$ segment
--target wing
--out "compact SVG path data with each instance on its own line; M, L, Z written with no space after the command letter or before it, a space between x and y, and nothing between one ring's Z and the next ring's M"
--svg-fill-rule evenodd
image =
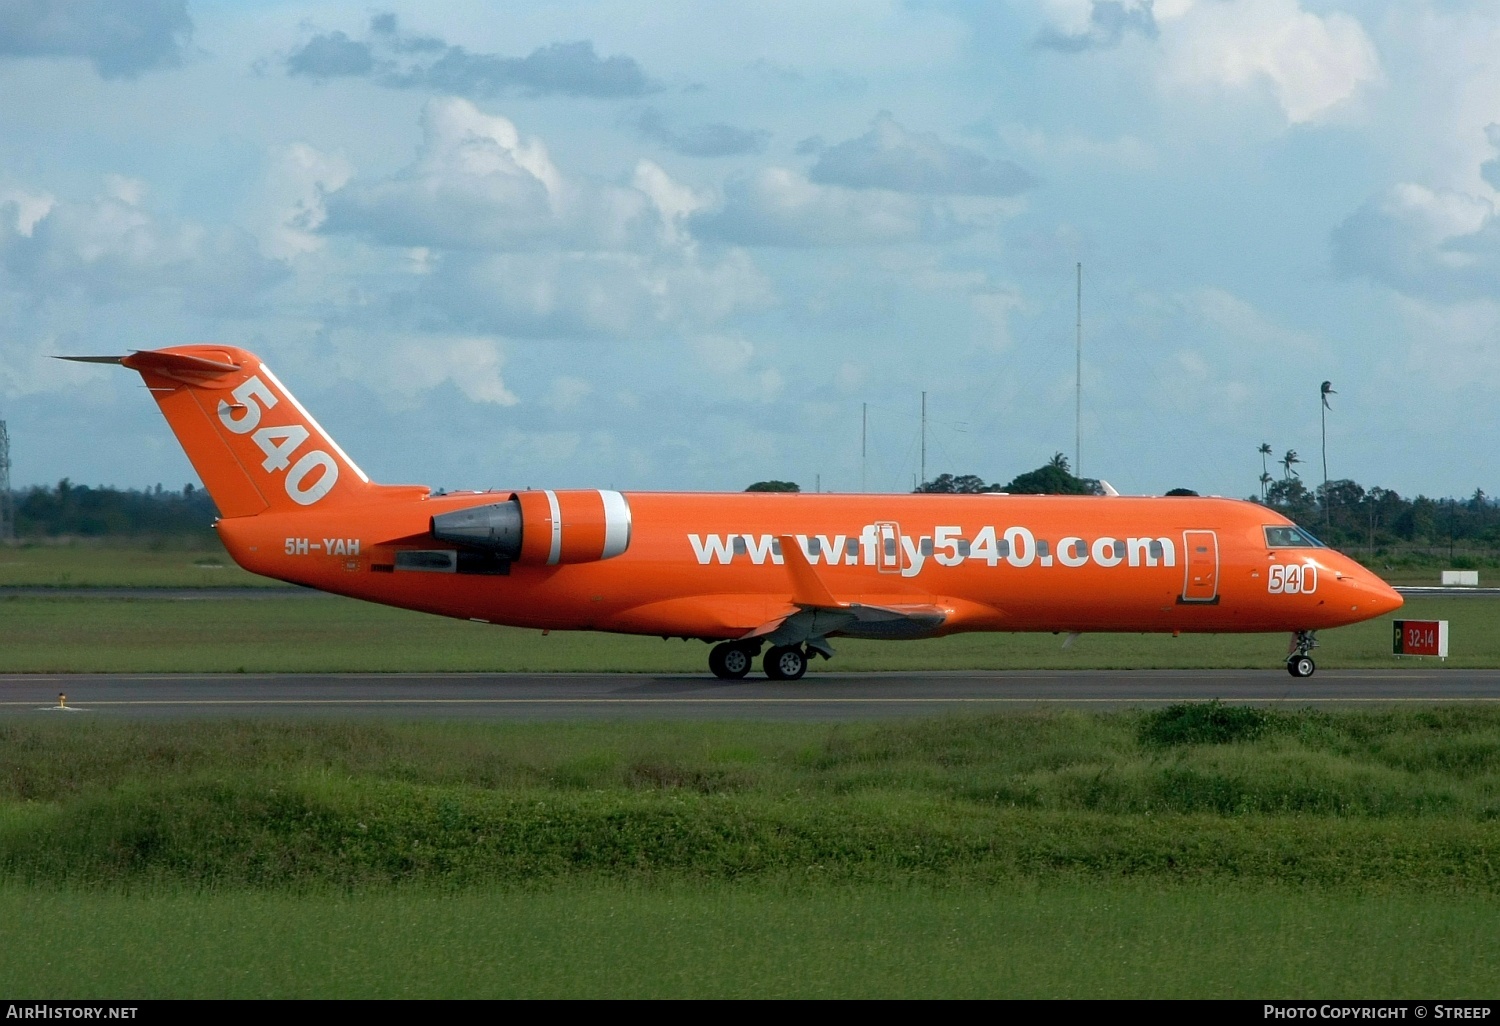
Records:
M784 561L792 583L791 601L798 609L765 623L744 635L742 640L761 639L772 645L804 644L830 656L832 651L825 638L834 634L849 637L890 640L929 637L939 632L952 613L949 608L931 603L902 603L877 605L837 600L818 576L795 537L786 535L779 538Z

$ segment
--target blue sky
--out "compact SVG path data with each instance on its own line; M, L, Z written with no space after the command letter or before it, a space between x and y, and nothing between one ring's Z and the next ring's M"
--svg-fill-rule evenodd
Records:
M1257 492L1259 443L1302 454L1304 478L1320 478L1319 382L1333 381L1329 474L1416 495L1500 490L1500 8L1488 3L1274 0L1047 0L1011 4L938 2L405 4L27 0L0 8L0 415L9 425L16 486L57 481L179 487L194 474L134 375L47 359L213 340L256 350L375 479L451 488L551 486L732 490L766 477L843 490L908 490L919 467L919 396L928 393L928 473L971 473L1000 482L1074 447L1074 264L1084 263L1083 472L1140 494L1181 486L1239 497ZM869 464L860 462L860 415L869 404Z

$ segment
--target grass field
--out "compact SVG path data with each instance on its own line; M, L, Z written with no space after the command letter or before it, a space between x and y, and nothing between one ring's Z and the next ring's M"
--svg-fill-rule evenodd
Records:
M96 544L0 546L0 587L107 588L273 587L282 588L290 586L240 569L215 540L211 548L196 549L180 547L149 548L136 545L112 545Z
M446 894L422 889L379 894L171 893L125 896L0 887L0 983L8 992L86 997L335 998L530 997L1141 997L1492 998L1500 984L1500 902L1492 896L1314 893L1283 887L1033 884L998 886L874 888L690 885L669 889L584 885L534 892L481 889Z
M581 632L550 633L477 624L332 597L302 596L194 601L27 597L0 598L0 672L232 672L565 671L706 672L706 644ZM1276 668L1286 653L1283 635L1086 635L1066 651L1052 634L973 634L900 644L836 639L834 661L814 660L809 672L874 670L1068 668ZM1500 667L1500 599L1422 599L1410 600L1401 616L1449 620L1453 654L1446 664L1391 656L1390 620L1383 619L1323 633L1316 657L1321 668L1411 666Z
M1116 714L1031 713L845 726L794 724L644 724L24 723L0 730L0 986L12 993L82 996L608 996L612 995L1333 996L1492 995L1500 979L1500 709L1455 707L1384 712L1279 712L1201 705Z

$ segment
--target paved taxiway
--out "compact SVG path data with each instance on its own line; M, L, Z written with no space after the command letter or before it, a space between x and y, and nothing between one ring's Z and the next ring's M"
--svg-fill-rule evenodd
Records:
M1500 671L1418 667L1375 670L1321 670L1310 680L1295 680L1278 668L1244 671L1019 671L902 673L815 673L797 682L773 682L755 677L728 683L704 675L570 674L0 675L0 717L61 716L59 692L77 717L128 718L314 717L331 718L535 720L540 719L768 719L829 721L996 711L1044 705L1102 709L1216 698L1231 702L1331 705L1468 701L1500 703Z

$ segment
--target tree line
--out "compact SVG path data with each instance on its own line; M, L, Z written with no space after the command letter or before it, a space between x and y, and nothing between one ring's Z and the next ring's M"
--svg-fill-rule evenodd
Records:
M1068 459L1061 453L1056 453L1045 465L1018 475L1006 484L987 483L980 477L972 474L956 475L945 473L914 488L915 493L976 494L991 492L1004 492L1012 494L1104 494L1100 483L1094 479L1076 477L1071 473ZM751 492L798 492L801 488L794 482L776 480L754 482L745 490Z
M212 524L219 514L207 491L188 483L179 491L166 490L159 484L148 490L123 490L105 486L93 487L77 485L65 478L52 487L40 486L12 493L15 533L19 540L36 540L69 537L96 538L110 537L139 538L213 538Z
M1264 466L1260 481L1263 494L1246 498L1288 517L1336 549L1365 557L1443 556L1459 567L1478 558L1493 559L1500 554L1500 501L1477 489L1467 498L1404 497L1393 490L1377 486L1367 488L1350 479L1333 480L1309 490L1295 468L1301 461L1294 450L1275 462L1283 468L1283 477L1275 479ZM1073 476L1066 457L1058 452L1043 466L1018 475L1005 484L989 483L977 475L941 474L914 489L920 493L975 494L994 491L1015 494L1103 494L1098 480ZM794 482L758 482L748 490L797 491ZM1196 495L1190 488L1173 488L1167 495ZM1259 450L1263 458L1272 455L1268 444Z

